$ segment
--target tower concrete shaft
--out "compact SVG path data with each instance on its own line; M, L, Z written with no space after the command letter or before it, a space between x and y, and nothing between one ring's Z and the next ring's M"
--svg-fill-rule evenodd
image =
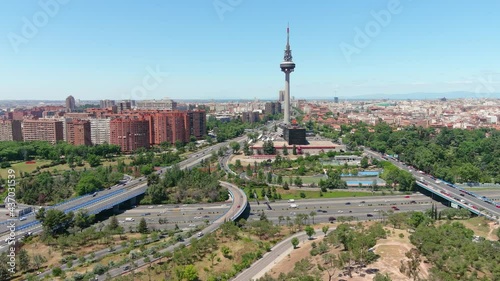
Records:
M295 65L292 60L292 53L289 42L289 29L287 26L287 41L286 48L284 52L284 60L280 65L281 71L285 73L285 91L284 104L285 102L284 111L284 124L290 125L290 111L291 107L290 102L290 73L294 71Z

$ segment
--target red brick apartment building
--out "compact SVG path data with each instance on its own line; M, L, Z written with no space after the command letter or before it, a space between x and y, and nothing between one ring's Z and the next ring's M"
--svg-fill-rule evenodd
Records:
M63 125L62 121L47 119L25 119L23 122L23 136L25 141L33 141L38 140L47 141L54 144L58 141L64 140Z
M0 120L0 141L22 141L23 139L22 135L21 122L20 120Z
M73 145L92 145L91 136L91 126L90 121L86 120L73 120L66 123L66 130L67 142Z
M136 150L141 147L148 148L149 146L149 137L150 133L149 128L149 121L145 118L134 116L125 116L117 118L110 121L110 143L120 146L122 151L127 152L131 152Z

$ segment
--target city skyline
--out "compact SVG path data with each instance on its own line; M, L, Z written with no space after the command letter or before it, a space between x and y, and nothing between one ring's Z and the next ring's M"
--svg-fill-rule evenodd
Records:
M249 99L278 100L278 90L283 90L282 75L278 68L285 38L283 31L288 21L293 31L294 53L301 70L294 72L293 96L298 99L331 99L335 96L345 99L370 97L379 99L409 95L415 98L439 98L450 92L465 92L467 98L500 98L500 60L495 51L500 39L492 35L500 22L494 15L500 4L492 0L484 3L441 1L435 4L410 1L333 2L321 1L313 5L287 1L266 2L262 1L233 1L232 7L227 1L216 1L193 5L193 1L154 1L143 3L110 1L101 6L95 1L80 2L54 0L49 8L38 3L0 2L0 34L6 37L0 43L0 74L5 79L0 85L0 99L5 100L23 100L36 98L63 101L68 95L87 100L113 99L118 100L131 99L135 100L168 98L177 99L232 99L243 96ZM463 12L468 17L456 17Z

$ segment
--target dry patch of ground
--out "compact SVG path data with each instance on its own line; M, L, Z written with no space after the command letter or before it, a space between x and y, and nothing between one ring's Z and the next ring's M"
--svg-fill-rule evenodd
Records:
M376 271L385 274L387 272L394 281L405 281L410 279L398 271L402 260L407 260L405 253L414 247L408 240L409 233L404 230L397 230L390 229L391 234L385 239L378 240L374 252L381 257L374 263L369 265L366 269L375 269L371 275L364 272L357 273L353 272L353 277L343 276L344 279L355 281L365 281L372 280ZM313 241L319 243L324 237L318 232L315 240L311 240L301 241L298 249L293 250L290 254L275 265L268 273L270 275L275 278L281 273L288 273L293 270L295 263L306 257L311 257L312 264L318 264L322 262L322 258L320 255L313 257L310 256L311 245ZM420 277L424 278L428 277L428 272L430 265L422 262L420 266ZM331 248L330 253L335 254L340 253L341 248ZM328 280L328 275L325 271L323 275L323 280ZM336 279L341 270L337 270L335 274ZM398 235L403 234L403 239Z

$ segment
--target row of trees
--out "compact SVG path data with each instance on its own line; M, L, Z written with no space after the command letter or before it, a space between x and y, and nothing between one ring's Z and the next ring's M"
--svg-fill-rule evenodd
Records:
M65 142L59 142L54 145L44 141L17 142L15 141L4 141L0 143L0 162L9 161L26 161L32 159L60 160L62 155L67 158L80 159L87 159L88 155L93 155L101 157L110 157L121 153L120 147L116 145L104 144L92 146L75 146Z
M372 148L380 152L392 155L397 154L401 160L414 166L420 170L451 182L495 182L500 183L500 131L492 129L482 129L468 130L441 128L440 129L416 127L414 126L406 127L402 130L395 130L386 123L380 123L375 126L373 134L369 132L370 127L363 122L353 127L356 131L345 136L344 141L350 147L355 147L359 145L364 145Z

